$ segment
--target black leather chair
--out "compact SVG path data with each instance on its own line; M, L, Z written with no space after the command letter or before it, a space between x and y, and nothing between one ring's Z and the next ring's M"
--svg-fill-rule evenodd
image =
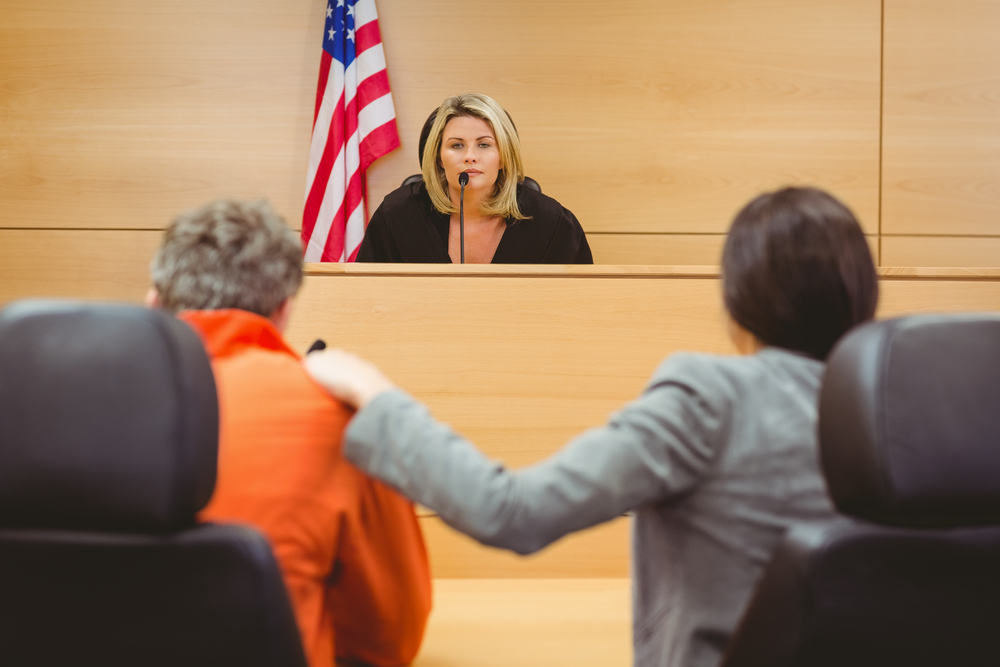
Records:
M437 115L438 110L434 109L430 114L423 125L419 139L418 150L418 164L422 165L424 151L429 135L431 127ZM524 186L531 188L539 192L542 191L540 185L535 179L525 176L522 182ZM418 183L423 181L422 174L416 174L406 177L402 183L402 186ZM508 117L511 121L512 127L514 124L508 113Z
M1000 317L989 315L962 316L915 316L866 325L846 336L831 355L821 393L819 433L822 465L835 506L846 517L830 524L792 528L770 562L722 663L727 667L828 666L885 666L1000 665L1000 649L993 634L1000 628Z
M196 666L304 666L306 662L290 605L270 547L259 533L242 526L198 524L194 516L210 499L216 480L218 412L214 381L206 353L190 327L161 312L131 306L25 301L0 310L0 663L7 665Z

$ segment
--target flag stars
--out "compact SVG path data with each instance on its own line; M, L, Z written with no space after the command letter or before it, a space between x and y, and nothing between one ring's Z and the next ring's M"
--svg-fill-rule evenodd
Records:
M355 39L355 30L351 29L347 29L347 39L354 41Z
M356 6L352 5L347 8L347 14L350 16L354 16L355 8L355 7Z
M332 18L333 9L332 5L328 5L326 12L326 17L329 18L327 19Z
M332 41L335 39L335 31L332 27L328 32L328 39Z

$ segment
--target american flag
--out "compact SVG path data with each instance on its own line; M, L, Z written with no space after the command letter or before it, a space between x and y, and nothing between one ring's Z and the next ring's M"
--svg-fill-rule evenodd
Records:
M374 0L328 0L307 181L302 231L305 261L353 261L364 235L366 221L365 172L372 162L400 145Z

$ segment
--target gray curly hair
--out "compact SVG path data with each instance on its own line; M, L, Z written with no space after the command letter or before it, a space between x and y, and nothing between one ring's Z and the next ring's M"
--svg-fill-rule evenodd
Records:
M152 282L159 294L160 307L173 312L188 309L240 309L270 317L286 299L296 294L302 283L302 246L298 237L266 201L253 202L218 200L198 209L179 214L167 229L151 266Z

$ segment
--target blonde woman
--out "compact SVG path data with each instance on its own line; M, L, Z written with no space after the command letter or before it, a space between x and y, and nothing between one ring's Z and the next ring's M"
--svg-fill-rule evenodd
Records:
M553 199L523 184L524 174L518 134L507 112L491 98L483 94L469 93L446 99L425 125L426 141L421 142L422 181L405 185L389 194L372 216L356 260L364 262L458 263L463 259L459 218L462 173L468 178L464 191L464 259L465 263L564 264L589 264L594 262L584 231L574 215Z

